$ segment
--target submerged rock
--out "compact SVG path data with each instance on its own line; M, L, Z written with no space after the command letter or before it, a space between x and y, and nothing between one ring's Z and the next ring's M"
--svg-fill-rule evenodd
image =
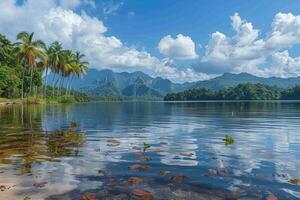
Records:
M271 194L269 196L268 194L267 200L278 200L278 199L275 195Z
M42 188L46 186L47 182L42 182L40 183L36 183L32 185L37 188Z
M138 177L132 177L127 180L123 182L125 183L123 184L130 185L136 185L140 184L144 182L143 179L142 179Z
M96 199L96 194L92 193L87 193L89 194L83 194L82 199L83 200L96 200L97 198Z
M171 181L176 182L181 182L187 179L189 177L182 175L178 175L176 176L172 176L170 179Z
M288 182L295 185L300 185L300 179L290 179Z
M0 187L0 191L5 191L6 190L6 186L2 185Z
M148 170L151 168L148 166L144 166L137 164L135 164L129 167L130 170L138 170L143 171Z
M132 196L136 199L147 200L152 200L154 199L153 195L149 192L144 190L137 189L135 189L131 191Z

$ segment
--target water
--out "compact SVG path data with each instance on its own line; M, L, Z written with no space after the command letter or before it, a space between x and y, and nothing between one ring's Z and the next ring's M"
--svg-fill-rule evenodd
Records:
M107 103L103 102L71 105L50 105L14 106L0 107L0 184L5 186L0 193L0 199L23 199L27 197L34 199L82 199L82 195L94 195L100 199L133 199L132 190L137 188L151 192L155 199L206 199L266 199L271 193L279 199L300 199L300 186L289 183L290 179L300 178L300 102L195 102L185 103L139 102ZM143 184L131 185L124 182L133 176L143 178ZM223 139L225 134L231 135L235 140L234 144L226 145ZM149 167L146 171L128 169L135 164ZM70 121L77 121L77 128L70 129ZM143 143L150 144L150 148L143 152ZM183 181L174 181L174 176L183 176Z

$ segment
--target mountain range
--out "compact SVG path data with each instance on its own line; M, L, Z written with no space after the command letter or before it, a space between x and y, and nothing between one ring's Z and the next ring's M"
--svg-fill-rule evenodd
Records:
M115 96L142 96L163 97L166 93L182 91L186 89L199 88L203 87L208 89L217 90L235 86L241 83L259 83L271 86L276 86L280 88L288 88L296 85L300 85L300 77L287 78L269 77L271 78L258 77L248 73L243 73L237 74L227 73L212 79L203 81L180 83L174 83L170 80L159 77L154 78L140 71L130 73L128 72L114 72L111 70L102 70L90 69L87 74L81 79L75 79L72 84L72 88L92 96L108 95ZM53 79L51 73L48 79L49 85L54 85Z

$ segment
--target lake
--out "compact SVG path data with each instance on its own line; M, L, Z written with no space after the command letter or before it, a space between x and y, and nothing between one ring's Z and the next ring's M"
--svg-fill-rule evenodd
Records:
M0 107L0 199L152 199L251 199L266 199L273 195L280 199L300 199L300 187L291 180L300 178L300 102L155 102L101 102L95 103L64 105L54 105L4 106ZM234 144L228 144L223 140L226 134L234 138Z

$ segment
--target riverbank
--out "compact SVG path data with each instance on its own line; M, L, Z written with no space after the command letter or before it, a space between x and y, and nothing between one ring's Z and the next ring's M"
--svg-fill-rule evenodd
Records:
M63 103L75 103L80 102L82 101L78 101L74 96L60 96L62 97L50 98L46 98L30 97L22 99L20 98L12 99L4 98L0 98L0 106L14 105L17 104L27 104L25 105L34 104L44 104Z

